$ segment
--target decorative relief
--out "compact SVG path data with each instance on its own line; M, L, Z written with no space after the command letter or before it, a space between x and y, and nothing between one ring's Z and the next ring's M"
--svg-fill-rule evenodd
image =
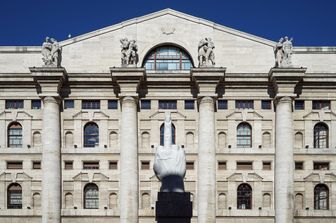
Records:
M51 67L61 67L62 53L62 49L57 41L53 38L46 37L45 41L42 46L42 51L41 51L43 58L42 56L43 63L44 61L44 66Z
M121 44L121 65L124 67L128 67L128 66L132 67L136 67L136 65L138 61L138 55L137 53L138 49L137 45L136 40L129 40L126 38L124 38L120 40Z
M199 67L211 67L215 65L215 58L214 49L215 47L213 42L211 38L205 38L201 40L198 45L198 53Z
M169 35L174 34L174 33L176 29L173 24L166 24L166 26L161 27L161 31L163 35L164 34Z
M278 43L276 45L274 49L275 59L275 67L278 68L292 67L292 59L293 43L292 45L293 38L289 39L286 35L286 37L280 39Z

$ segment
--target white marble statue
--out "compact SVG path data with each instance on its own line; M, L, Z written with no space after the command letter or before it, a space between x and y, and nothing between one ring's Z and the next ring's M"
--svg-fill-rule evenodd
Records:
M211 67L215 65L215 60L214 49L215 47L213 42L211 38L204 38L199 42L198 49L198 53L199 67Z
M42 55L42 59L44 63L44 66L59 67L61 66L61 63L62 49L57 41L53 38L46 37L46 39L42 46L42 50L41 51Z
M286 35L286 37L280 39L278 43L276 45L274 49L275 59L275 67L279 68L292 67L292 57L291 59L293 48L293 43L292 45L293 38L289 39Z
M183 179L186 173L186 162L185 153L183 149L176 145L172 145L172 126L170 112L165 112L164 133L164 145L158 147L155 155L154 166L154 172L158 178L162 183L160 191L163 192L184 192L184 188Z
M135 67L138 61L138 53L137 55L138 48L135 40L129 40L126 38L124 38L120 40L121 44L121 65L124 66L131 66Z

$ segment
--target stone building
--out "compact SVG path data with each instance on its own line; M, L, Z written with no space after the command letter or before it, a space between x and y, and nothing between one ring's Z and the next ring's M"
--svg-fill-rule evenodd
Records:
M336 47L292 47L292 40L282 38L278 43L225 27L203 19L167 9L59 42L48 38L42 47L0 47L0 223L42 222L46 223L91 222L120 222L124 223L155 222L155 204L160 185L152 170L155 150L162 142L164 113L171 110L173 124L173 142L185 149L187 159L186 190L192 193L194 222L204 223L225 222L330 223L336 221Z

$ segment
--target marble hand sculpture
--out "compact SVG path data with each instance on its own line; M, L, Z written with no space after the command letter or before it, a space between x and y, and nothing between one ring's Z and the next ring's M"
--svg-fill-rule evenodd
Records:
M172 144L172 126L170 113L166 111L165 115L164 130L164 145L158 147L155 155L154 166L154 171L156 175L161 182L162 183L160 191L163 192L184 192L184 186L183 179L185 175L186 171L186 162L185 153L183 149L179 148L179 146Z

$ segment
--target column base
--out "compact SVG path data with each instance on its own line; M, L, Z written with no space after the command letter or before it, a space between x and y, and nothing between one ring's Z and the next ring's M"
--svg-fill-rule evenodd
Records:
M156 203L156 221L159 223L190 223L192 215L192 203L190 200L190 192L177 193L179 192L158 192L158 200Z

